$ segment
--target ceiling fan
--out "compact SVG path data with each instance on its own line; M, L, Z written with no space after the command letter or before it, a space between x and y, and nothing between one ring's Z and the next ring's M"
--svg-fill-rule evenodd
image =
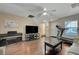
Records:
M31 18L40 19L41 18L45 20L48 19L46 20L53 18L53 16L55 16L54 12L56 12L55 8L54 10L48 10L47 8L43 8L42 11L38 12L34 17L34 15L30 15L27 17Z
M55 8L54 10L47 10L47 8L43 8L43 10L36 15L39 16L43 16L41 15L46 16L48 15L49 16L54 16L53 12L56 12Z

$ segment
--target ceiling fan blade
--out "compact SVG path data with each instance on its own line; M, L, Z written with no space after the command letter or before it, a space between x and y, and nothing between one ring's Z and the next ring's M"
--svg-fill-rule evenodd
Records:
M43 12L41 12L37 13L38 14L34 17L37 19L41 19L40 18Z
M56 10L54 9L52 10L48 10L46 11L56 12Z
M42 15L42 11L41 13L37 14L38 18L39 17Z
M36 18L39 19L40 19L40 17L45 18L48 19L46 18L50 19L56 16L53 14L53 11L56 11L54 10L44 10L42 11L38 13L37 12ZM45 16L44 13L47 13Z
M41 15L45 12L43 11L42 11L38 13L37 14L38 17L43 16Z

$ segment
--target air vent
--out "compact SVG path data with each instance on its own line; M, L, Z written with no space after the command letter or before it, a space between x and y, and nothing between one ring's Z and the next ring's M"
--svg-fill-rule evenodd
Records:
M32 15L27 16L30 18L31 18L35 17Z
M71 7L74 8L79 6L79 3L75 3L71 4Z

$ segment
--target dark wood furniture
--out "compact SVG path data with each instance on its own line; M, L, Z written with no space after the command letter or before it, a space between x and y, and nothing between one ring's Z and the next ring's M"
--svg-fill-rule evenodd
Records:
M62 41L54 38L52 38L51 37L45 40L45 56L47 53L46 52L47 51L47 47L49 47L53 52L51 52L52 53L52 55L56 55L57 54L56 51L59 52L62 50ZM51 54L50 55L51 55Z
M21 41L22 41L22 33L18 33L15 31L10 31L6 34L0 34L0 46L3 46L15 43Z
M48 54L52 55L50 54L55 55L61 51L61 50L56 49L56 46L57 48L60 44L61 45L60 49L62 49L62 42L60 42L55 45L53 45L49 43L45 42L45 55L46 53L46 46L50 47L51 49L52 47L52 52Z

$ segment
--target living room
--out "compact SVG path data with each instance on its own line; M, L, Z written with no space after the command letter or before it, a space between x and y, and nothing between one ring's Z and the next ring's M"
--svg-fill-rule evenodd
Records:
M75 42L74 39L78 39L79 31L78 27L79 23L78 24L79 20L78 22L79 16L78 12L79 10L79 4L77 3L47 3L18 3L20 4L14 3L2 3L4 4L0 4L0 54L3 55L70 55L72 54L77 55L79 54L78 50L79 52L78 48L73 49L73 45L74 45L73 43ZM56 43L55 44L55 45L52 44Z

